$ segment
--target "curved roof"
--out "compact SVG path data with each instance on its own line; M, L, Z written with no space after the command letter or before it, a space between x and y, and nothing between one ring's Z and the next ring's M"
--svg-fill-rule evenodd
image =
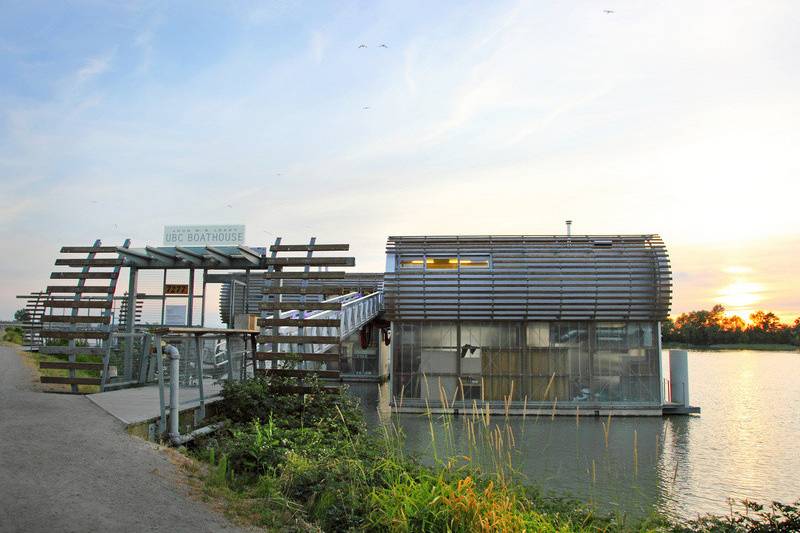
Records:
M391 320L441 319L572 320L664 320L669 313L671 298L671 272L666 248L659 235L518 236L421 236L389 237L386 253L395 258L394 266L388 261L384 287L387 318Z

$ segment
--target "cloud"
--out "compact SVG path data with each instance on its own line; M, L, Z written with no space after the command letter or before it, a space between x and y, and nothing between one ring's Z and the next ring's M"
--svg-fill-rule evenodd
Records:
M328 41L325 35L319 31L313 31L310 37L308 46L310 55L315 64L321 64L328 46Z
M82 85L96 78L109 70L111 66L115 51L111 51L104 54L89 58L81 68L77 70L74 76L75 80L78 85Z

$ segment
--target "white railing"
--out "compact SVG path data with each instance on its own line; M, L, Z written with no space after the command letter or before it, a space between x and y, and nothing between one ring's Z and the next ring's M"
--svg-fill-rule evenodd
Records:
M339 333L341 338L345 338L355 332L380 313L383 305L383 291L378 291L343 304L340 314L340 322Z
M360 296L355 292L325 300L327 302L342 302L341 310L329 310L309 314L305 318L324 319L339 319L339 326L318 326L304 327L302 334L306 336L335 336L343 339L355 332L362 326L371 320L381 311L383 303L383 292L379 291L365 296ZM323 353L329 350L334 344L322 345L306 345L312 353ZM284 326L279 328L280 335L298 335L298 328L294 326ZM277 351L297 351L296 345L280 344ZM302 317L302 312L296 311L281 313L281 317Z

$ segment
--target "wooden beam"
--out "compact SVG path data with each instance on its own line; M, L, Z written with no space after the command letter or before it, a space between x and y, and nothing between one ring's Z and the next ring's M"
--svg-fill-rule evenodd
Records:
M103 309L111 309L114 302L106 300L89 300L81 301L59 300L45 300L45 307L58 308L80 308Z
M47 286L47 293L98 293L112 294L114 287L104 286Z
M80 253L84 254L93 253L117 253L117 247L113 246L65 246L60 249L60 253Z
M257 341L260 343L274 343L297 344L314 344L318 345L331 344L338 344L340 341L340 337L336 336L283 335L262 335L257 337Z
M88 370L103 371L103 363L80 362L58 361L42 361L38 364L40 369L63 369Z
M101 385L101 378L84 378L76 377L72 378L68 377L46 376L41 376L40 381L43 383L66 384L85 385Z
M270 246L270 251L275 252L288 252L311 251L349 251L351 245L347 244L315 244L311 245L305 244L307 245L274 245Z
M282 302L278 303L272 302L263 302L259 304L259 309L263 310L272 311L311 310L340 310L342 305L340 302L306 302L302 303L298 302Z
M344 288L335 286L325 286L316 285L307 287L295 286L271 287L266 287L262 289L262 294L283 294L318 295L341 294Z
M263 327L278 326L316 327L340 327L340 319L301 319L279 318L273 319L258 319L258 325Z
M40 337L50 338L73 339L107 339L109 335L109 332L99 331L64 331L44 330L40 332Z
M346 277L346 272L342 271L326 271L324 272L266 272L262 275L264 279L305 279L309 280L334 279L342 279Z
M41 322L46 323L57 323L80 324L110 324L111 316L80 316L58 315L43 315L41 318Z
M334 362L339 361L339 355L334 353L325 353L319 354L288 352L256 352L255 359L259 361L302 361L325 362Z
M68 346L42 346L39 350L41 354L58 355L103 355L106 353L106 349L101 347L84 347L76 346L72 347Z
M123 265L123 259L98 259L56 259L55 266L85 267L83 266L98 267L114 267Z
M52 272L50 278L53 279L115 279L119 276L117 272Z
M355 257L319 257L315 258L297 257L268 257L264 259L265 264L269 266L294 266L298 267L309 266L355 266Z

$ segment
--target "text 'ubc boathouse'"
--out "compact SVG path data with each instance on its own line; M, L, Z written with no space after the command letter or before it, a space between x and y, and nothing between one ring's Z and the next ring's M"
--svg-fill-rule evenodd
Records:
M64 357L65 376L41 379L70 385L73 391L90 382L104 390L143 386L161 374L154 366L148 334L201 333L206 323L206 298L211 286L218 285L220 321L228 326L224 342L208 348L196 345L201 401L204 376L239 380L256 374L281 374L302 380L315 376L332 386L341 382L379 382L395 410L411 412L427 409L466 412L485 408L515 413L540 409L557 414L604 413L654 415L669 412L689 412L685 355L675 354L675 361L662 360L660 324L670 312L671 274L666 248L658 235L562 236L409 236L388 238L385 273L346 272L338 268L355 266L355 258L329 255L349 249L347 245L310 242L300 245L275 244L263 248L243 246L174 246L131 248L129 241L120 246L63 247L63 254L85 253L85 258L56 260L61 268L51 278L76 280L76 286L54 286L26 296L32 313L26 338L30 347ZM98 377L79 378L75 371L93 364ZM97 363L77 362L74 355L89 352L97 357Z

